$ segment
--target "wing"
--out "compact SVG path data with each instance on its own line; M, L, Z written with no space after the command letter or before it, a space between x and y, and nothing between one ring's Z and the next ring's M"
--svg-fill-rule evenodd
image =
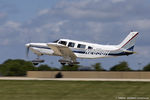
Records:
M66 59L71 59L72 61L76 61L76 57L77 58L75 54L71 51L71 49L65 46L52 43L48 43L50 44L46 44L54 51L54 55L61 56L65 58Z

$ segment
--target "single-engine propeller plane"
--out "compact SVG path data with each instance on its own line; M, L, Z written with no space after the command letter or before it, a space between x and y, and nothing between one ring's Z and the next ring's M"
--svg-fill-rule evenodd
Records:
M41 61L40 56L44 55L57 56L59 56L63 58L58 61L63 65L68 64L68 65L79 64L76 59L78 58L89 59L101 58L108 57L114 57L127 55L127 56L135 53L134 50L135 43L138 32L130 32L130 33L120 44L116 45L104 45L92 43L85 42L73 40L65 39L60 39L56 41L49 43L30 43L26 44L27 50L28 51L26 53L28 57L29 50L30 50L37 55L37 58L34 60L32 60L33 64L37 65L38 64L44 62L44 60L42 60Z

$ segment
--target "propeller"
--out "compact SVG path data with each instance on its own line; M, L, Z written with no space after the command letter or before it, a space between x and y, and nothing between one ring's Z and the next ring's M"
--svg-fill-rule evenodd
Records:
M30 46L30 44L26 44L26 57L28 58Z

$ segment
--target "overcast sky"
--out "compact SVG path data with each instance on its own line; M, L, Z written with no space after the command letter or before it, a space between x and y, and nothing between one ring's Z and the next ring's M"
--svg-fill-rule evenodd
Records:
M67 38L71 39L97 43L104 44L118 44L128 35L131 30L136 31L140 33L138 37L135 49L138 53L127 57L126 56L114 58L109 58L89 60L79 60L81 63L81 65L89 66L97 62L102 63L102 66L108 69L114 65L121 61L125 61L129 62L129 66L134 69L139 69L140 67L150 63L150 12L149 14L150 8L150 0L0 0L0 44L1 48L0 57L0 63L1 63L8 59L26 59L25 54L25 43L32 42L48 42L53 41L60 38ZM43 56L42 59L46 59L46 63L52 66L56 66L57 67L61 65L57 61L60 57L55 57ZM30 52L30 59L34 59L36 57Z

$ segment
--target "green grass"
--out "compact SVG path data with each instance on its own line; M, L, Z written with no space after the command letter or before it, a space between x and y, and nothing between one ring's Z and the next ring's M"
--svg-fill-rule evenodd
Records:
M149 97L150 93L150 83L148 82L93 82L87 81L89 82L83 81L9 81L1 80L0 83L0 100L118 100L117 97Z

